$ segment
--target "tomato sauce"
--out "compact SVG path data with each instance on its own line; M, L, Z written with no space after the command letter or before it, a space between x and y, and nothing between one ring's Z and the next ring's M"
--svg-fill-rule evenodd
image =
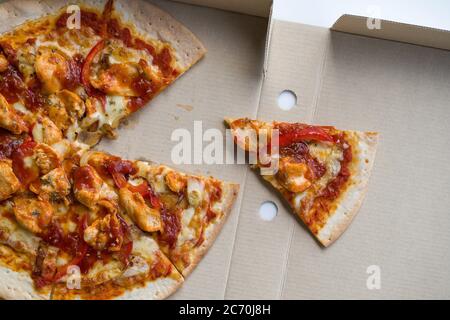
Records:
M164 232L160 234L160 240L168 245L171 249L175 248L179 232L181 231L181 223L180 218L177 211L170 211L163 208L161 210L161 218L164 228Z
M13 152L11 156L12 162L12 167L14 172L16 176L22 184L28 186L30 183L39 178L39 173L38 169L32 166L28 166L26 162L26 158L33 156L35 148L37 144L28 136L21 145Z
M75 188L79 190L86 189L93 189L95 185L94 182L95 176L92 168L87 166L86 166L78 168L73 174L74 184Z
M340 163L341 167L340 171L336 177L330 182L328 184L321 194L321 197L330 200L336 199L340 195L342 187L346 184L349 179L351 175L350 173L349 166L353 158L351 145L346 142L343 134L338 135L334 136L335 141L344 149L343 155L343 159Z
M13 135L3 129L0 129L0 159L7 159L11 158L12 154L18 149L23 142L23 138L22 137Z
M280 148L280 155L283 157L290 157L294 159L294 160L298 162L307 164L314 174L315 178L319 179L324 176L326 172L326 168L324 164L321 164L318 160L311 156L308 145L303 142L297 142L285 147Z
M64 76L63 80L63 84L64 88L73 91L79 87L82 83L81 75L82 73L82 68L84 63L84 59L82 55L80 54L76 54L73 58L68 61L68 71Z
M16 68L11 65L9 65L7 70L0 74L0 92L11 105L22 100L27 108L31 110L35 110L45 105L45 98L40 93L40 88L41 88L39 80L38 81L36 77L33 81L32 80L27 88L26 84L25 84L20 73Z

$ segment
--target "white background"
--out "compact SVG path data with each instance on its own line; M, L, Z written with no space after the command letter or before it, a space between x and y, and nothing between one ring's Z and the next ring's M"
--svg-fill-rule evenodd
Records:
M297 22L325 27L330 27L343 13L366 16L401 22L446 30L450 30L450 0L346 0L274 0L273 13L275 18L282 20Z

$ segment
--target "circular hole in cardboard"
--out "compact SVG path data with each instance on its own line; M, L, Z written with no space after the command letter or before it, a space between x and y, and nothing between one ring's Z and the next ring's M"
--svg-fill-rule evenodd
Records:
M277 215L278 213L278 206L272 201L267 201L262 203L259 210L259 214L260 218L264 221L273 221Z
M291 90L285 90L279 95L278 100L278 104L279 108L285 111L289 111L290 110L295 106L297 105L297 95Z

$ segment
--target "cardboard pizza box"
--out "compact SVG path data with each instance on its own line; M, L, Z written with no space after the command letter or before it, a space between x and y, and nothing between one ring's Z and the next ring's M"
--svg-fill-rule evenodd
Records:
M224 228L211 249L173 299L380 299L450 298L450 161L450 42L450 32L396 21L379 20L381 28L368 29L368 18L353 14L343 15L332 25L322 26L282 21L271 16L271 0L185 0L179 1L148 0L173 15L197 35L208 49L206 57L174 84L129 120L127 125L120 129L118 140L103 140L98 148L124 157L161 162L189 172L210 175L241 184L240 195ZM351 226L337 242L327 249L321 247L273 190L245 165L172 164L171 152L177 142L171 139L175 129L187 129L195 140L207 129L216 128L225 134L224 117L244 117L328 124L344 129L379 131L381 135L377 157L365 202ZM286 112L278 107L278 96L287 89L296 94L297 104ZM278 206L278 215L271 221L265 221L259 216L260 205L271 200Z
M212 175L241 184L240 196L222 232L207 255L173 299L239 299L430 298L450 298L450 210L450 162L450 107L450 69L450 32L381 20L381 29L367 29L367 18L344 14L331 28L281 21L270 17L270 1L229 1L183 0L189 4L167 1L150 1L166 10L190 28L205 44L209 52L202 61L131 120L128 127L122 128L118 141L103 141L101 148L131 158L145 158L171 165L171 150L178 143L170 140L175 129L187 129L194 135L194 121L200 121L203 129L217 128L225 132L223 117L251 117L271 120L302 121L348 129L380 131L381 137L377 158L366 199L358 215L346 233L330 248L323 249L290 212L284 202L245 165L180 165L175 167L192 172ZM289 111L282 111L277 104L278 95L285 90L290 90L297 95L297 105ZM259 215L260 205L268 200L275 202L279 209L276 218L270 222L262 220Z

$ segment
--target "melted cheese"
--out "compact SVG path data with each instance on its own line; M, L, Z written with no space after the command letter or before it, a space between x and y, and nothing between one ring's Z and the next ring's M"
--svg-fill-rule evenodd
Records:
M322 143L314 143L309 145L309 149L311 156L315 157L318 161L326 165L326 173L322 178L315 182L320 188L324 188L333 178L337 176L341 168L340 162L343 160L343 150L339 146Z
M17 111L23 114L31 114L31 112L21 103L18 102L13 104L13 108Z
M44 129L42 124L38 122L34 126L32 132L33 137L36 142L42 143L42 142L44 138Z
M99 127L100 128L107 125L113 128L117 127L121 119L123 119L127 114L127 108L128 100L126 97L118 96L107 96L105 109L103 112L103 107L97 103L96 106L97 111L84 120L83 126L87 127L88 126L97 122Z
M190 178L188 179L187 188L187 193L189 202L192 206L197 207L199 206L204 198L205 191L205 187L204 182L200 180L195 178Z

